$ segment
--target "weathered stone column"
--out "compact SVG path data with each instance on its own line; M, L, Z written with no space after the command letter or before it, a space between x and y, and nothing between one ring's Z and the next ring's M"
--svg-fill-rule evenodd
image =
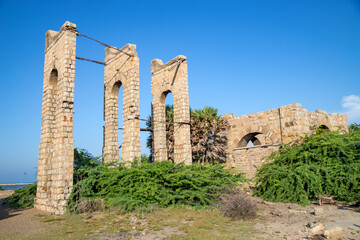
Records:
M37 184L37 192L34 204L35 208L57 214L63 214L65 210L66 201L70 194L73 184L74 139L73 138L73 113L75 66L76 34L76 25L66 21L59 32L49 30L46 34L45 56L43 90L42 114L41 137L39 152Z
M140 124L138 119L140 115L139 98L139 59L136 50L136 45L128 44L119 50L111 47L105 48L105 72L104 81L105 85L104 114L104 119L105 123L104 130L104 137L103 156L104 162L110 162L114 161L118 162L119 158L118 133L118 93L121 86L123 86L123 132L122 155L122 161L127 165L136 158L141 158L140 135Z
M165 64L159 59L153 59L151 65L151 72L153 75L151 79L151 89L153 97L152 106L153 132L154 139L153 144L153 153L155 161L163 161L168 159L166 145L165 101L166 95L170 92L172 92L174 101L174 160L176 163L185 162L185 164L192 164L192 158L190 134L190 113L189 102L188 79L187 62L185 56L180 55Z

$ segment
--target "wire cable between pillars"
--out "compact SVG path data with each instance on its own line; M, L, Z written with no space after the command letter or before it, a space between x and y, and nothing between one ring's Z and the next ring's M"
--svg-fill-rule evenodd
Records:
M133 57L134 55L128 53L122 50L118 49L115 47L109 45L105 43L95 39L83 34L80 34L79 31L75 30L76 31L73 31L76 35L80 37L84 37L96 42L103 46L111 48L123 53L126 55L130 56L128 57ZM99 64L104 65L106 66L107 65L103 62L93 60L79 57L76 57L76 59L83 60Z

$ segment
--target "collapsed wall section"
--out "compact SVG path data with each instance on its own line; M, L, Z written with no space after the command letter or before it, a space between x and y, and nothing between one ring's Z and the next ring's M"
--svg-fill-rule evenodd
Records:
M184 162L186 164L192 164L192 156L190 134L190 111L189 102L188 79L187 61L185 56L179 55L165 64L159 59L152 60L151 65L151 72L153 75L151 79L151 92L153 96L152 107L153 142L153 155L155 161L163 161L168 160L168 156L166 144L166 129L165 106L165 98L170 91L173 95L174 107L174 163Z
M123 104L122 108L123 114L123 141L121 145L122 150L121 161L127 165L136 158L141 158L140 135L140 127L139 118L140 114L139 87L139 59L136 50L136 45L128 44L119 50L109 46L105 50L105 59L104 88L104 119L105 123L104 130L104 135L103 158L105 163L112 162L119 162L118 128L118 119L119 103L118 94L121 88L123 89Z
M73 116L75 65L76 35L76 25L66 21L59 32L49 30L46 34L45 59L44 70L42 112L41 137L39 151L37 181L37 191L34 204L35 208L56 214L63 214L65 210L66 201L70 194L73 184L74 139L73 138Z

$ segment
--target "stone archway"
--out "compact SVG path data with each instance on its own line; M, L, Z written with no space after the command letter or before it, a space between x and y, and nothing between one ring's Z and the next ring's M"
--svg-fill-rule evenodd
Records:
M188 81L187 62L185 56L180 55L165 64L159 59L152 60L151 67L151 72L153 75L151 79L151 91L153 96L152 107L153 135L153 155L155 161L163 161L167 160L166 136L165 103L166 96L170 91L173 95L174 103L174 162L178 163L183 162L186 164L192 164L191 142L190 139L190 114L188 88Z
M123 132L122 155L122 162L128 165L136 158L141 158L140 139L140 127L139 118L140 114L139 99L139 59L136 52L136 46L132 44L128 44L119 50L111 47L105 49L105 65L104 87L104 119L105 123L104 130L104 135L103 158L104 162L118 162L119 158L118 133L118 108L119 110L118 101L118 93L121 86L123 89L123 104L122 108L123 114Z
M265 139L264 134L263 134L259 132L251 132L253 133L249 133L242 137L240 141L238 142L237 146L238 148L243 147L247 147L250 141L251 142L252 142L254 146L263 145L265 144Z

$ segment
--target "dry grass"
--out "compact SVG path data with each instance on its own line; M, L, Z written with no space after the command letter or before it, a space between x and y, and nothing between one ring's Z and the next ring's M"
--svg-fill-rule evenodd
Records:
M95 198L97 199L87 199L81 200L81 201L76 208L80 213L90 213L98 211L103 211L104 209L104 200L100 198Z
M224 215L225 216L230 218L233 220L240 220L255 219L257 210L256 203L248 197L245 193L239 191L235 191L226 194L222 194L220 197L220 210Z
M150 211L141 211L134 213L123 214L121 210L114 210L100 213L98 212L75 215L67 215L60 217L55 217L44 215L38 215L33 217L46 225L46 230L35 234L21 234L1 235L0 239L95 239L157 239L165 237L169 239L252 239L254 222L250 221L244 222L231 221L231 219L223 216L219 210L215 209L197 209L185 207L171 207Z

